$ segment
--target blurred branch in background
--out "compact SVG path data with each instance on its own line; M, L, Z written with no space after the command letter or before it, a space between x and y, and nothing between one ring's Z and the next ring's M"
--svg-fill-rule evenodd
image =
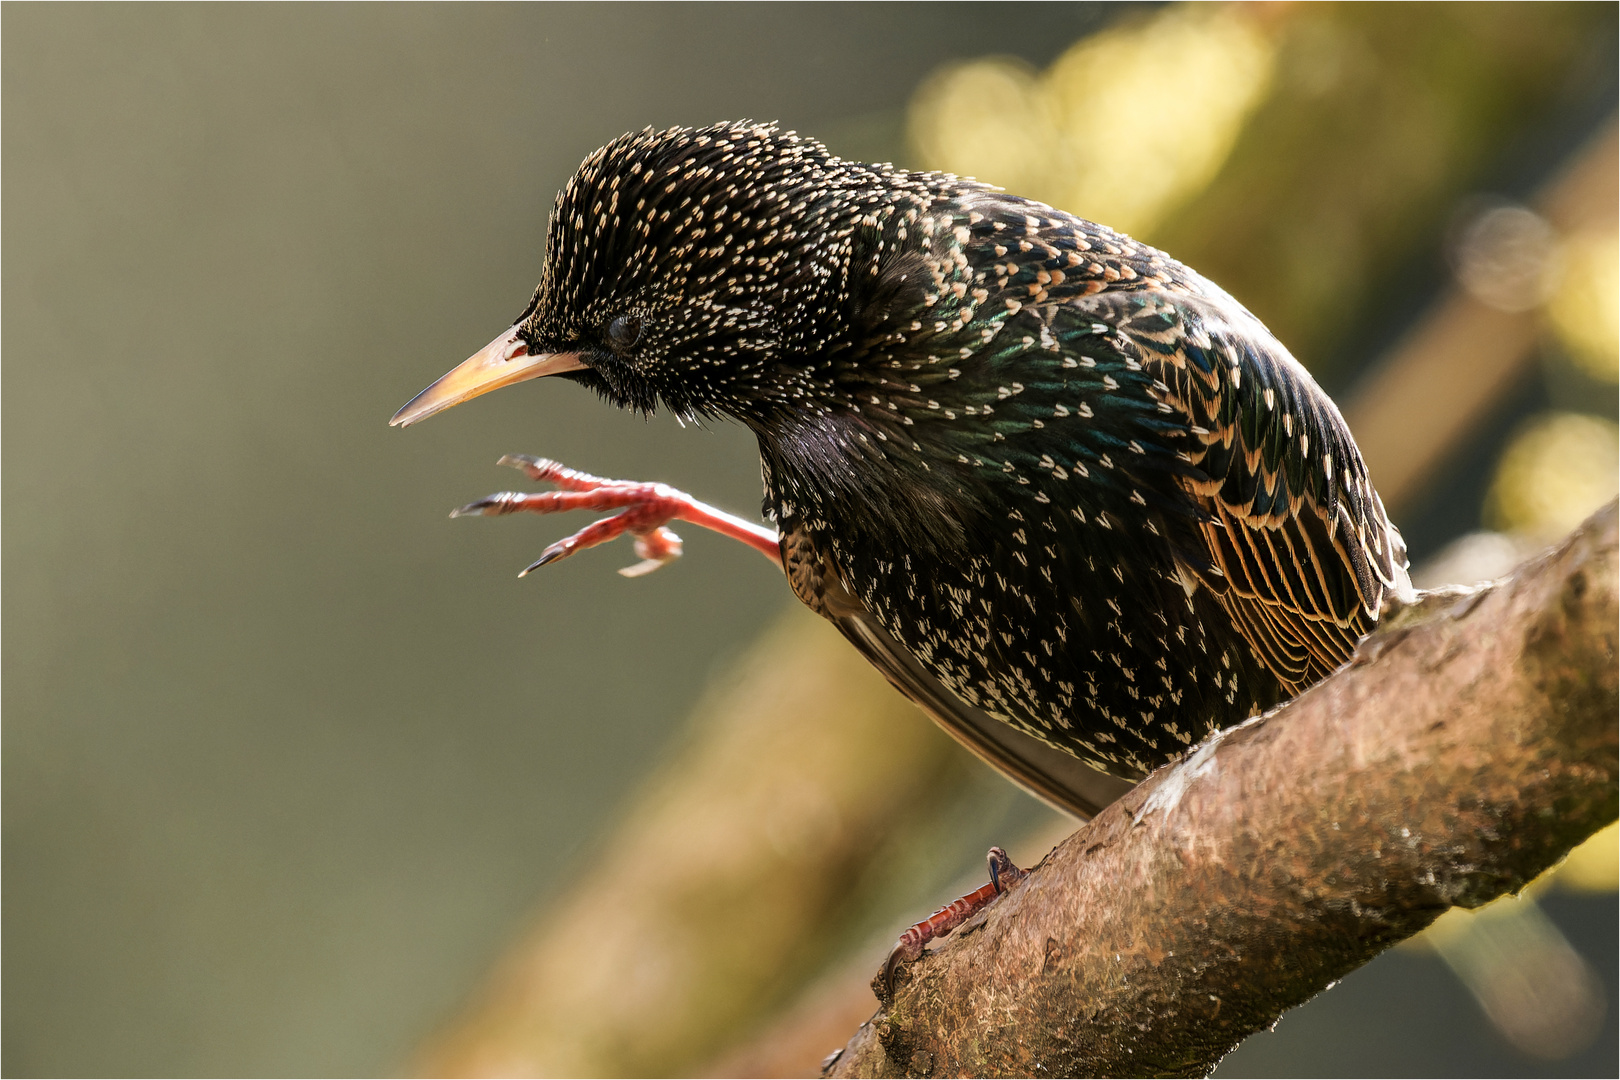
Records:
M1537 211L1509 204L1489 207L1469 222L1455 253L1460 288L1440 300L1422 322L1403 338L1362 382L1344 410L1387 508L1394 516L1422 494L1422 487L1446 457L1519 382L1526 368L1534 363L1549 301L1559 301L1553 326L1561 336L1574 338L1596 372L1601 337L1617 324L1615 290L1601 294L1604 276L1585 252L1616 236L1616 191L1620 189L1620 139L1612 122L1536 197ZM1581 518L1561 522L1567 530Z
M1219 282L1264 318L1325 383L1341 385L1416 315L1444 277L1437 267L1414 302L1400 274L1440 247L1455 208L1490 163L1536 119L1583 104L1608 15L1597 5L1397 6L1172 7L1081 41L1043 73L998 57L947 66L923 83L908 115L912 165L959 170L1137 233ZM1073 827L1044 810L1009 816L1010 789L957 751L813 616L795 610L696 713L688 745L656 776L591 865L568 878L567 897L539 912L536 932L515 945L484 993L423 1051L416 1068L429 1074L686 1073L732 1046L715 1070L729 1075L806 1075L876 1005L864 984L898 929L947 897L949 876L980 866L985 844L1028 834L1008 850L1028 863ZM1613 270L1613 151L1606 174L1608 223L1537 205L1557 229L1564 276L1539 313L1503 314L1469 298L1467 317L1515 319L1521 336L1486 333L1489 345L1516 342L1510 364L1532 356L1540 319L1600 378L1613 369ZM1405 456L1412 424L1355 427L1381 489ZM1529 529L1505 486L1492 500L1514 535L1479 541L1518 561ZM1450 421L1409 481L1413 498L1469 428ZM1555 475L1587 475L1586 460L1527 450L1515 460L1551 461ZM1567 504L1577 521L1614 490L1602 477ZM1473 353L1450 351L1450 378L1469 381ZM901 157L899 150L862 147L870 157ZM862 134L899 128L868 119ZM1431 357L1408 349L1401 365ZM1476 322L1453 329L1472 341Z
M864 933L863 916L897 879L938 880L920 861L937 849L930 831L971 827L951 808L972 765L822 619L798 609L771 630L699 705L685 744L647 784L590 866L560 878L532 936L516 945L478 1001L422 1053L414 1068L424 1075L648 1075L689 1072L758 1016L778 1005L822 964L829 942Z

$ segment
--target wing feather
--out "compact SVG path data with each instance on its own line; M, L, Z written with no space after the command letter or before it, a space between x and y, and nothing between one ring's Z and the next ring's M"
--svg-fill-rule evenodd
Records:
M1110 340L1125 359L1140 363L1174 414L1183 418L1185 447L1171 446L1183 466L1176 485L1195 504L1202 549L1186 552L1188 570L1217 595L1262 660L1293 694L1326 675L1349 657L1355 643L1375 622L1386 595L1410 591L1404 544L1367 477L1365 465L1338 410L1305 370L1267 330L1233 300L1146 289L1102 293L1068 302L1076 312L1115 331Z

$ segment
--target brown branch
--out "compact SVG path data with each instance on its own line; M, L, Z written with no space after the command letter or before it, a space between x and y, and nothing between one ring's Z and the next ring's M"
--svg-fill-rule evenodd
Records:
M834 1075L1200 1075L1238 1043L1394 943L1419 931L1451 905L1476 907L1531 880L1617 814L1616 507L1610 503L1558 549L1492 587L1430 594L1363 643L1352 663L1295 701L1215 739L1175 767L1162 770L1055 850L1031 876L902 975L895 995L858 1033L832 1067Z

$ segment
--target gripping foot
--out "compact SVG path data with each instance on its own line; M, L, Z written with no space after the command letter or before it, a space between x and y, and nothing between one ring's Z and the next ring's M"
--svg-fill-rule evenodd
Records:
M876 980L881 997L885 1000L892 998L895 977L901 967L919 958L928 942L949 932L986 907L1000 894L1025 877L1028 872L1016 866L1004 850L993 846L986 855L991 882L960 898L903 932L887 958Z
M641 561L618 572L630 578L647 574L682 555L682 539L666 526L673 519L690 522L745 542L779 563L778 533L702 503L668 485L611 480L570 469L553 460L526 455L506 455L498 463L523 470L532 480L551 483L561 490L535 493L499 492L452 511L451 516L492 516L522 512L543 514L579 510L620 510L547 547L519 577L581 550L602 544L629 532L635 539L635 550Z

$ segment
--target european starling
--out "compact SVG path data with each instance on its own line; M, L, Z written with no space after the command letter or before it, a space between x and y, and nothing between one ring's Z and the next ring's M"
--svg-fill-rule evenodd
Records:
M515 461L565 491L491 496L466 511L625 509L548 551L541 563L630 530L649 568L679 552L663 523L681 517L739 536L778 558L800 600L831 620L897 686L977 754L1047 800L1085 815L1207 735L1290 697L1339 666L1375 622L1386 594L1409 590L1403 541L1387 518L1340 412L1280 342L1233 297L1174 259L1106 227L968 179L840 160L811 138L747 122L626 134L588 157L555 201L541 283L513 328L401 409L392 423L409 424L486 390L551 373L587 385L621 408L741 421L759 438L769 529L732 519L665 487L601 481L535 458Z

